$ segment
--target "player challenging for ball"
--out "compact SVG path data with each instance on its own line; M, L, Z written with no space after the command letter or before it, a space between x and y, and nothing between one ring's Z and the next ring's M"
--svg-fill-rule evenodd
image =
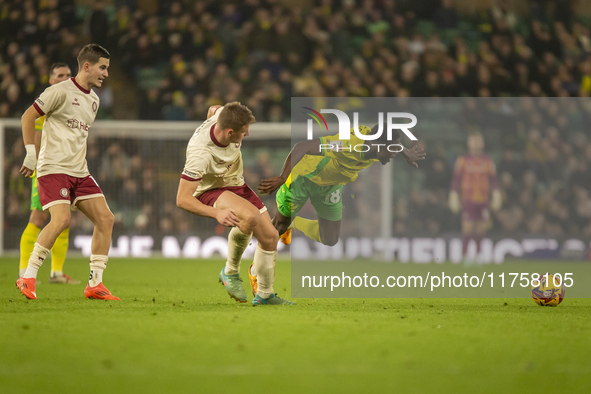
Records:
M491 158L483 153L484 141L482 134L478 132L469 133L467 142L469 154L458 157L455 163L449 199L449 206L452 212L458 214L461 209L462 231L462 252L464 265L469 266L473 264L468 255L468 248L471 238L476 242L476 256L480 253L481 242L486 232L490 217L489 209L498 210L502 204L502 199L498 184L495 165ZM492 193L492 198L488 197Z
M232 228L228 237L228 257L225 266L219 274L219 280L225 287L230 297L242 303L247 303L247 297L240 275L240 264L243 253L253 236L258 240L251 269L258 277L258 283L254 283L253 291L254 297L252 305L293 305L293 303L278 296L274 291L275 263L279 236L272 223L266 208L259 198L245 182L243 176L243 162L240 148L243 139L249 135L249 126L256 121L250 109L236 101L222 106L213 106L209 108L206 121L197 128L188 143L185 166L181 176L177 196L177 206L196 215L214 218L221 224Z
M20 247L19 278L23 276L26 270L28 264L28 260L32 252L39 233L47 221L49 214L47 211L43 211L39 197L38 184L35 172L31 177L32 181L31 200L31 211L29 221L21 236ZM69 227L62 231L51 249L51 268L49 284L80 284L80 281L71 278L63 272L63 267L65 262L69 241ZM55 63L51 65L49 72L49 84L53 85L71 78L71 71L68 65L64 63ZM45 116L40 116L35 123L35 146L40 146L43 127Z
M402 147L399 130L393 130L390 141L386 132L372 142L368 151L360 152L353 147L365 144L365 141L358 137L351 127L349 139L339 139L339 134L297 143L287 157L280 176L260 181L258 192L263 193L271 193L279 189L276 194L277 210L272 222L278 231L284 244L290 244L292 228L301 231L312 240L333 247L339 240L343 208L342 199L343 185L353 182L357 179L359 172L377 162L385 165L400 152L409 164L418 168L416 161L425 159L426 153L418 144L409 149ZM309 198L319 220L311 220L296 216ZM371 127L359 125L359 133L366 135L373 135L379 133L379 125ZM386 130L386 125L382 125L382 130Z
M83 212L94 224L90 261L90 279L84 291L85 297L91 299L120 300L103 286L102 277L107 264L112 232L114 217L99 186L89 173L86 158L88 132L94 121L98 110L99 98L92 88L100 88L108 74L111 54L98 44L89 44L82 48L77 58L79 70L75 77L49 87L36 99L33 105L26 110L21 119L23 138L26 150L26 156L20 172L29 178L36 169L40 201L44 211L49 211L51 219L39 234L24 274L16 283L21 293L30 299L37 299L35 282L38 271L60 233L70 226L71 206ZM40 146L35 145L35 119L45 115Z

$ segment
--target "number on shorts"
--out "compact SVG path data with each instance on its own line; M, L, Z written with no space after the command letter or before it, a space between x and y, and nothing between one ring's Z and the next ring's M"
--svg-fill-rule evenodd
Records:
M337 189L337 190L331 193L330 195L326 196L326 198L330 203L335 204L339 203L341 199L341 189Z

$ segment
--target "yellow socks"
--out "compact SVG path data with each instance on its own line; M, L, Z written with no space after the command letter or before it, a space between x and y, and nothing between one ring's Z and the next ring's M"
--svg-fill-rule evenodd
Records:
M65 262L69 241L69 228L66 228L58 237L55 242L53 247L51 249L51 272L59 272L63 271L63 267Z
M28 261L32 252L39 233L41 229L33 224L29 222L21 237L20 246L20 254L19 271L21 271L20 276L22 276L27 267Z
M292 223L292 227L302 232L308 237L317 242L321 243L321 240L319 230L319 225L317 220L312 220L306 219L296 216Z

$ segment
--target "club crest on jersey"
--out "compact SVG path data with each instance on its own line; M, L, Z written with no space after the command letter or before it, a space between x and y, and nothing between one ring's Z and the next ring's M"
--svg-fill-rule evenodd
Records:
M96 112L98 107L97 103L95 102L97 101L93 102L92 107L93 112Z
M80 106L80 103L79 103L77 98L74 98L74 102L72 102L72 105Z
M62 188L60 191L60 195L63 197L68 197L68 190L66 188Z

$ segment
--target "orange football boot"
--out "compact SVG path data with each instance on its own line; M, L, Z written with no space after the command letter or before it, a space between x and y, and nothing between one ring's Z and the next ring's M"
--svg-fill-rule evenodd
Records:
M249 268L248 273L250 283L252 290L253 295L255 295L257 294L258 286L257 279L257 275L253 275L251 272L252 268L253 268L253 264L251 264Z
M25 297L29 299L37 299L35 288L35 284L36 280L35 278L24 278L20 277L16 282L16 286Z
M111 294L110 291L101 283L93 288L89 285L85 288L84 293L85 297L89 299L115 300L119 300L121 299Z
M290 226L287 231L280 236L280 239L283 244L288 245L291 243L292 233L292 229Z

